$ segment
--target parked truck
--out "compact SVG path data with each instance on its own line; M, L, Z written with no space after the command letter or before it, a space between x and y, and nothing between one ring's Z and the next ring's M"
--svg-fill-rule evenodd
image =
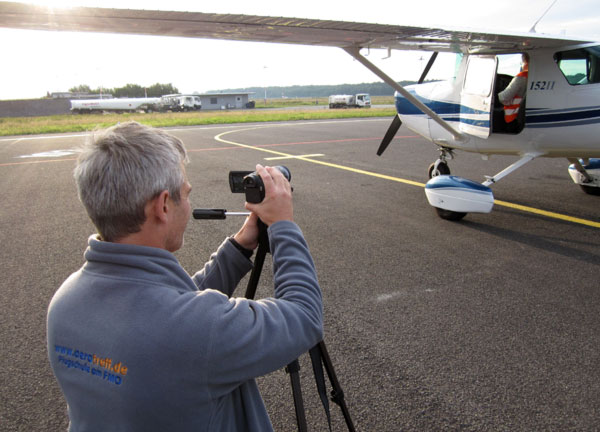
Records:
M340 108L370 108L371 104L370 95L365 93L361 93L354 95L333 95L329 96L329 109Z
M113 98L109 99L98 99L80 100L76 99L70 101L71 105L71 112L75 114L83 114L87 113L108 111L109 112L134 112L139 110L152 111L156 105L160 102L160 98Z
M159 109L157 110L164 111L183 112L185 111L200 110L202 105L200 96L196 95L171 94L169 95L165 95L160 98Z

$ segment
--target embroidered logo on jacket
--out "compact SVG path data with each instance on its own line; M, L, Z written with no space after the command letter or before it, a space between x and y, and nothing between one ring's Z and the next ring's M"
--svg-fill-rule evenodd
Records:
M128 371L128 367L121 362L114 362L113 359L106 357L104 358L95 354L90 354L83 351L77 350L67 347L55 345L55 351L58 355L58 363L64 365L67 369L71 369L86 373L99 378L116 385L121 385Z

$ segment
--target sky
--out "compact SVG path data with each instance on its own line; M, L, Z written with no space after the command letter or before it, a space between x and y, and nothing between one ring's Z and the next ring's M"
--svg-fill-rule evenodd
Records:
M43 97L48 92L60 92L81 84L106 88L121 87L129 83L147 86L157 83L172 84L184 93L203 92L230 88L375 82L378 78L338 48L161 37L0 29L1 63L0 100ZM469 29L492 32L527 32L555 0L419 0L370 0L364 3L334 0L305 0L301 2L278 0L168 0L30 0L30 2L56 7L73 6L169 10L278 16L434 27L449 29ZM600 41L600 2L596 0L557 0L535 28L538 33L579 37ZM397 80L417 80L430 54L426 53L394 51L388 60L386 51L372 50L369 59ZM438 59L428 78L443 78L453 60Z

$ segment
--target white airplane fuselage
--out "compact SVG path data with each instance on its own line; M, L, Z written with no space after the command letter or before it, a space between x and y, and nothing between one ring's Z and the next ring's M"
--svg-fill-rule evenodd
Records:
M455 129L463 134L463 138L459 140L396 92L396 108L403 123L417 133L443 147L490 155L494 154L513 155L534 154L545 157L594 158L600 157L600 83L570 84L558 65L555 56L558 49L529 52L529 71L524 106L525 111L521 117L522 127L517 133L498 130L503 117L502 107L495 94L498 89L496 81L503 78L497 74L497 62L493 56L464 55L454 80L433 82L408 86L409 91ZM470 69L476 61L488 62L488 66L478 68L478 76L481 81L470 91L464 86ZM569 52L588 45L564 48Z

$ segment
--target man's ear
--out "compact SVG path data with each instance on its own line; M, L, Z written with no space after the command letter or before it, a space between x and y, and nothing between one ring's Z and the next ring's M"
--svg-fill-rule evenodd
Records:
M151 209L153 216L163 222L167 222L169 209L169 198L170 196L168 190L164 190L151 201Z

